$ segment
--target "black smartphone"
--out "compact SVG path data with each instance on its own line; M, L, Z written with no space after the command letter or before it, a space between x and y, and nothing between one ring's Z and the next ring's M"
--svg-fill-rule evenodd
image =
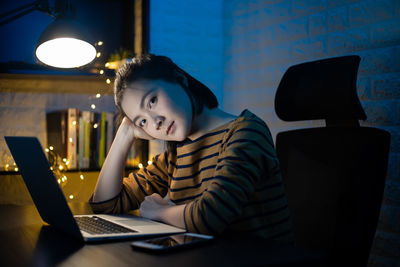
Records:
M137 241L131 243L132 248L154 252L162 252L180 249L202 244L212 241L215 237L208 235L197 234L191 233L185 233L181 234L178 234L161 237L148 239Z

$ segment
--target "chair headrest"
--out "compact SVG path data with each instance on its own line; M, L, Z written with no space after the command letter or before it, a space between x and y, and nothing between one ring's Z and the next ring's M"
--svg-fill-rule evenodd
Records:
M311 120L324 119L334 121L343 121L366 120L366 115L358 98L356 84L358 69L361 57L353 55L325 59L316 61L308 62L292 66L285 72L278 87L275 98L275 111L279 118L285 121Z

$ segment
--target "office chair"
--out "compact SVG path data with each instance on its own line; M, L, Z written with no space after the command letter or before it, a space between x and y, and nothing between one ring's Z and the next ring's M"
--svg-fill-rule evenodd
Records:
M280 163L291 216L296 246L322 251L326 253L333 264L340 266L363 266L367 264L379 217L385 184L390 142L390 134L383 130L370 127L360 127L359 120L365 120L366 116L357 96L356 87L357 72L360 61L360 56L345 56L309 62L292 66L284 74L277 90L275 98L275 111L279 118L285 121L295 121L324 119L327 127L321 127L293 130L278 133L276 137L276 149Z

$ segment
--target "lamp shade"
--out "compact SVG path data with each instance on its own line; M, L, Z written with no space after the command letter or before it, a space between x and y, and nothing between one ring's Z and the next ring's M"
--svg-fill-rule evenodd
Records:
M42 62L47 65L60 68L73 68L85 65L91 62L96 56L96 49L92 44L94 43L89 34L79 23L72 19L57 18L53 23L48 26L39 38L36 49L36 57Z

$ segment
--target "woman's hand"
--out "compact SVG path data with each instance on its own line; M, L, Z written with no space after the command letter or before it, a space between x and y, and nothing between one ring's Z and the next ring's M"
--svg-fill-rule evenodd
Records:
M144 139L149 140L153 140L154 138L149 135L139 127L138 127L135 125L133 123L129 118L125 116L122 121L120 127L125 127L122 129L126 129L126 131L131 132L134 136L136 138Z
M181 205L170 204L167 200L162 198L159 194L153 193L152 195L146 196L144 201L142 202L140 207L139 212L141 216L150 219L159 221L185 229L184 214L184 209L187 204Z
M151 196L146 196L144 201L142 202L140 207L139 212L141 216L152 220L161 220L161 216L160 216L167 207L168 209L169 203L158 194L154 192Z

